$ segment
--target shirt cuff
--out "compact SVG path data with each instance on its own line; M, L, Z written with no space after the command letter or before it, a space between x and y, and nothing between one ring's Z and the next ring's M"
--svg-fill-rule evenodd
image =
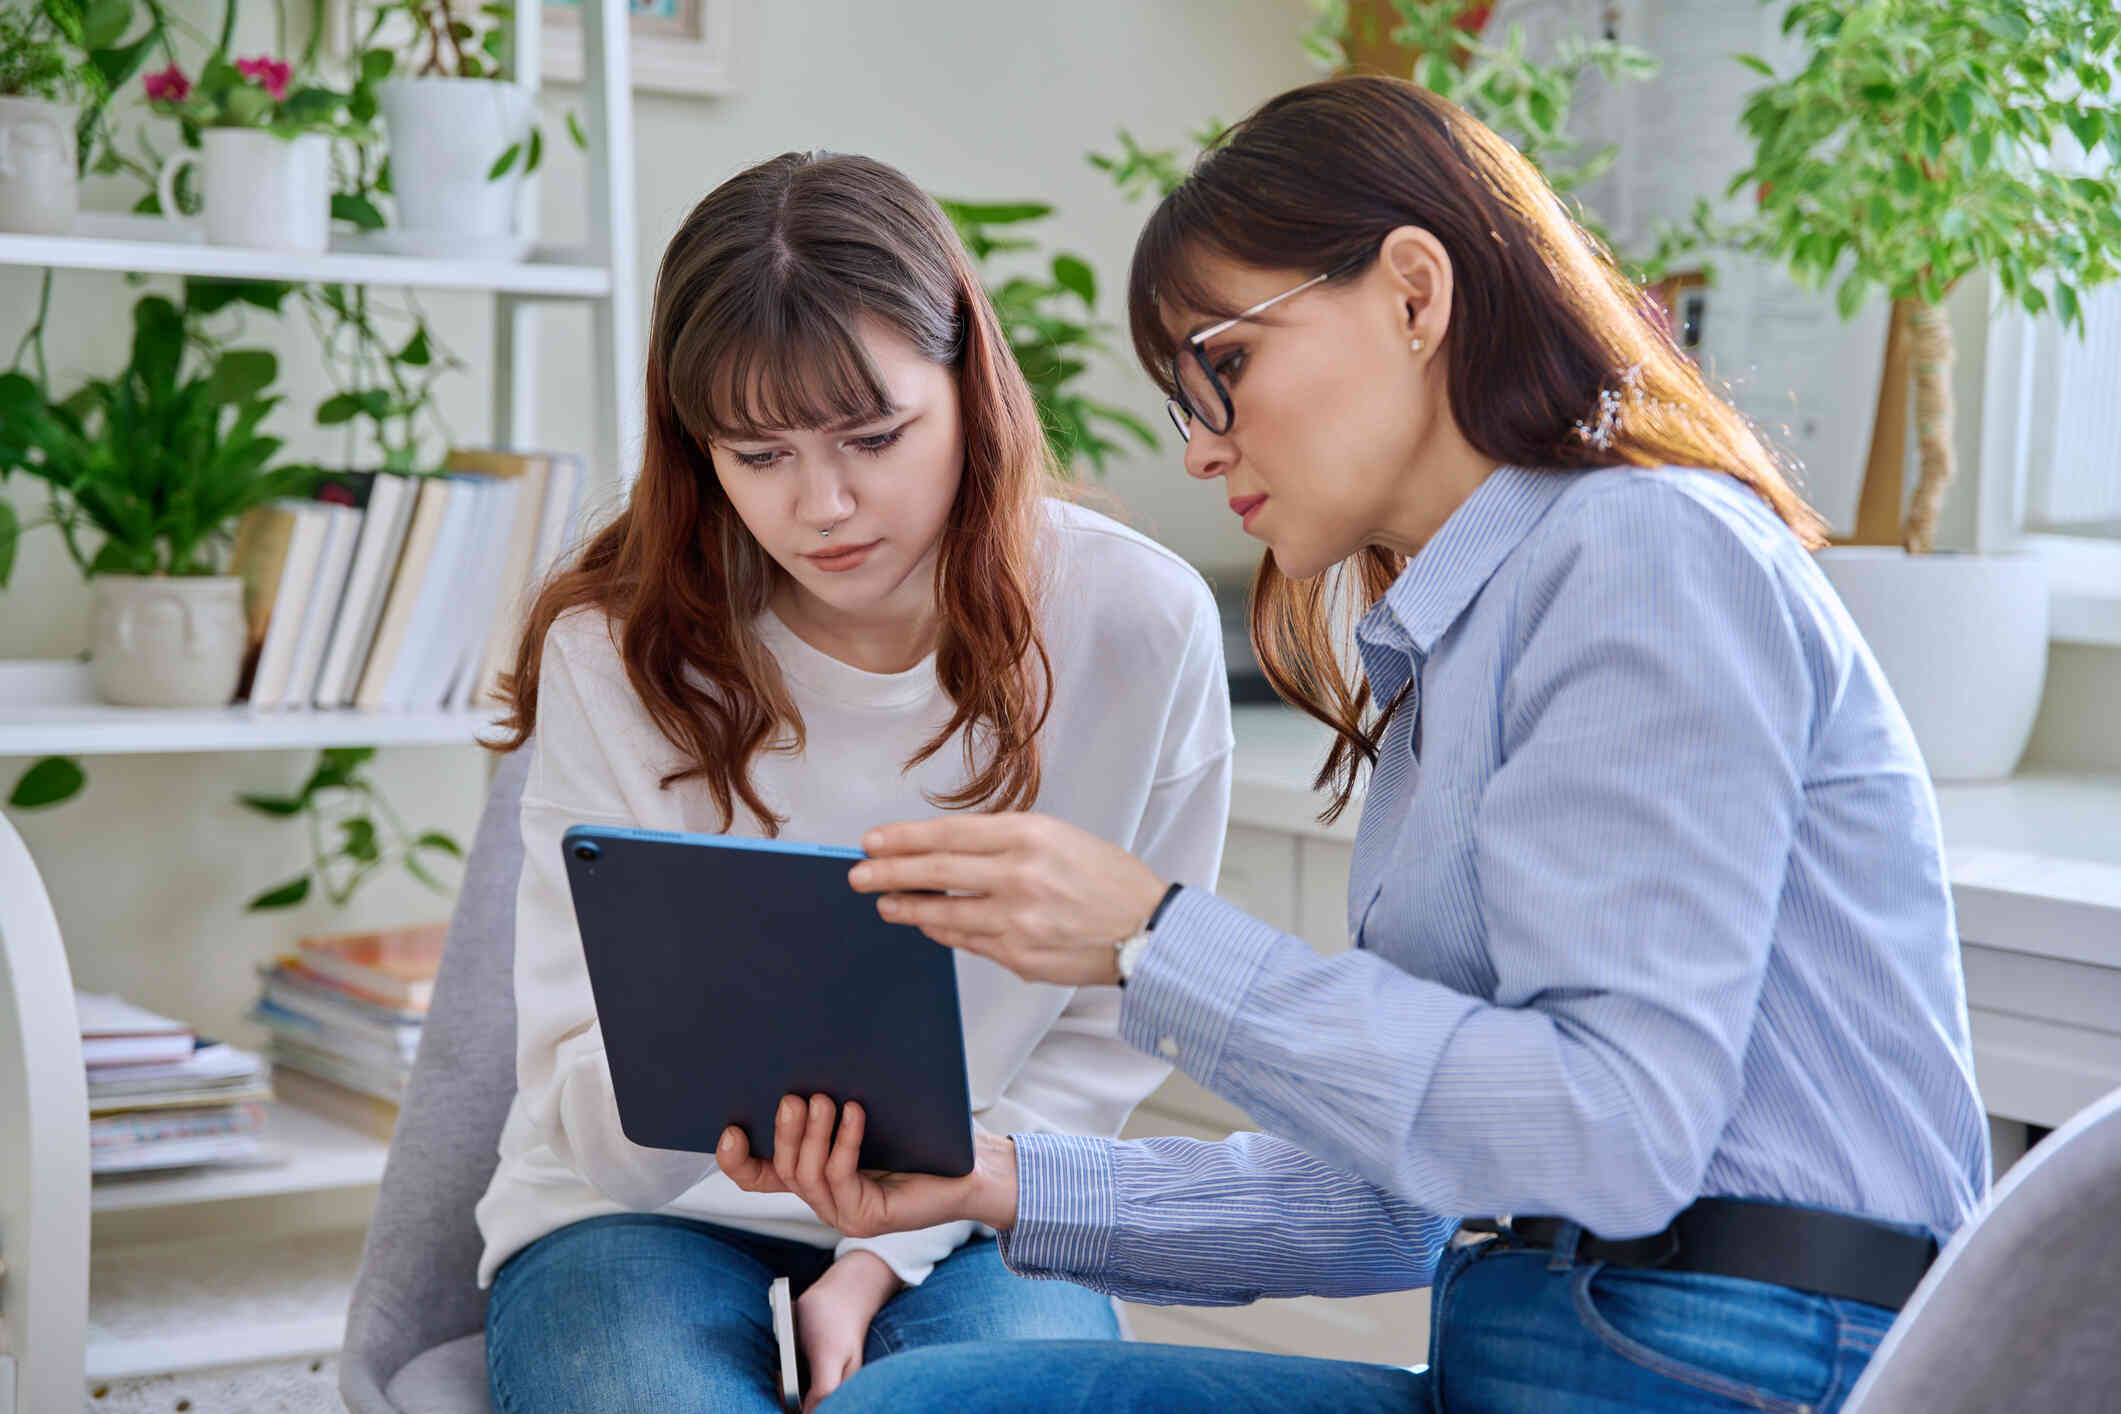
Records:
M974 1225L964 1222L941 1225L933 1228L870 1238L842 1238L834 1248L835 1261L853 1251L868 1251L886 1263L908 1288L922 1285L941 1260L957 1250L969 1237Z
M1232 1023L1266 954L1279 943L1294 941L1208 891L1187 886L1171 901L1123 990L1119 1024L1121 1037L1137 1049L1171 1062L1209 1088Z
M1012 1230L998 1234L999 1255L1010 1270L1027 1277L1098 1273L1106 1264L1111 1243L1115 1203L1111 1140L1038 1132L1014 1135L1018 1188L1016 1221Z

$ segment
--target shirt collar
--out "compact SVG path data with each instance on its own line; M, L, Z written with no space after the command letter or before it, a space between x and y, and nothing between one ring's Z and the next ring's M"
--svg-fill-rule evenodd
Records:
M1509 554L1517 548L1556 499L1583 473L1529 470L1503 464L1490 474L1409 562L1379 602L1367 611L1356 632L1374 686L1380 675L1373 649L1426 658L1439 638L1459 618Z

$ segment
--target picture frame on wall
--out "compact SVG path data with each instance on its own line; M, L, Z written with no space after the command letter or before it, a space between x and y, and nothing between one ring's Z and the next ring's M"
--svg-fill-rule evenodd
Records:
M755 51L757 0L632 0L629 30L632 81L635 89L689 95L710 95L734 92L744 87ZM579 0L542 0L541 77L548 82L579 83L583 76L583 54Z

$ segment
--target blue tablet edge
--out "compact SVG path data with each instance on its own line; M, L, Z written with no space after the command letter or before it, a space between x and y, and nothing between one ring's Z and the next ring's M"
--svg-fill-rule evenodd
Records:
M641 841L694 845L841 859L856 861L867 858L865 852L855 848L810 843L704 833L654 830L626 826L578 824L569 827L563 835L562 846L570 845L579 839L620 838Z

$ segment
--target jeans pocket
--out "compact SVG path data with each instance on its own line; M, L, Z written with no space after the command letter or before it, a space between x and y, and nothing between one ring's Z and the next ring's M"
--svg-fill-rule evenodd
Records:
M1570 1293L1581 1323L1615 1355L1647 1371L1765 1414L1815 1414L1833 1387L1832 1334L1828 1334L1829 1349L1807 1351L1810 1298L1775 1287L1718 1278L1612 1268L1589 1262L1572 1273ZM1625 1282L1630 1288L1624 1317L1602 1307L1594 1285L1602 1276L1609 1286ZM1717 1344L1746 1352L1715 1367L1703 1360ZM1759 1301L1750 1300L1746 1289L1757 1286Z

